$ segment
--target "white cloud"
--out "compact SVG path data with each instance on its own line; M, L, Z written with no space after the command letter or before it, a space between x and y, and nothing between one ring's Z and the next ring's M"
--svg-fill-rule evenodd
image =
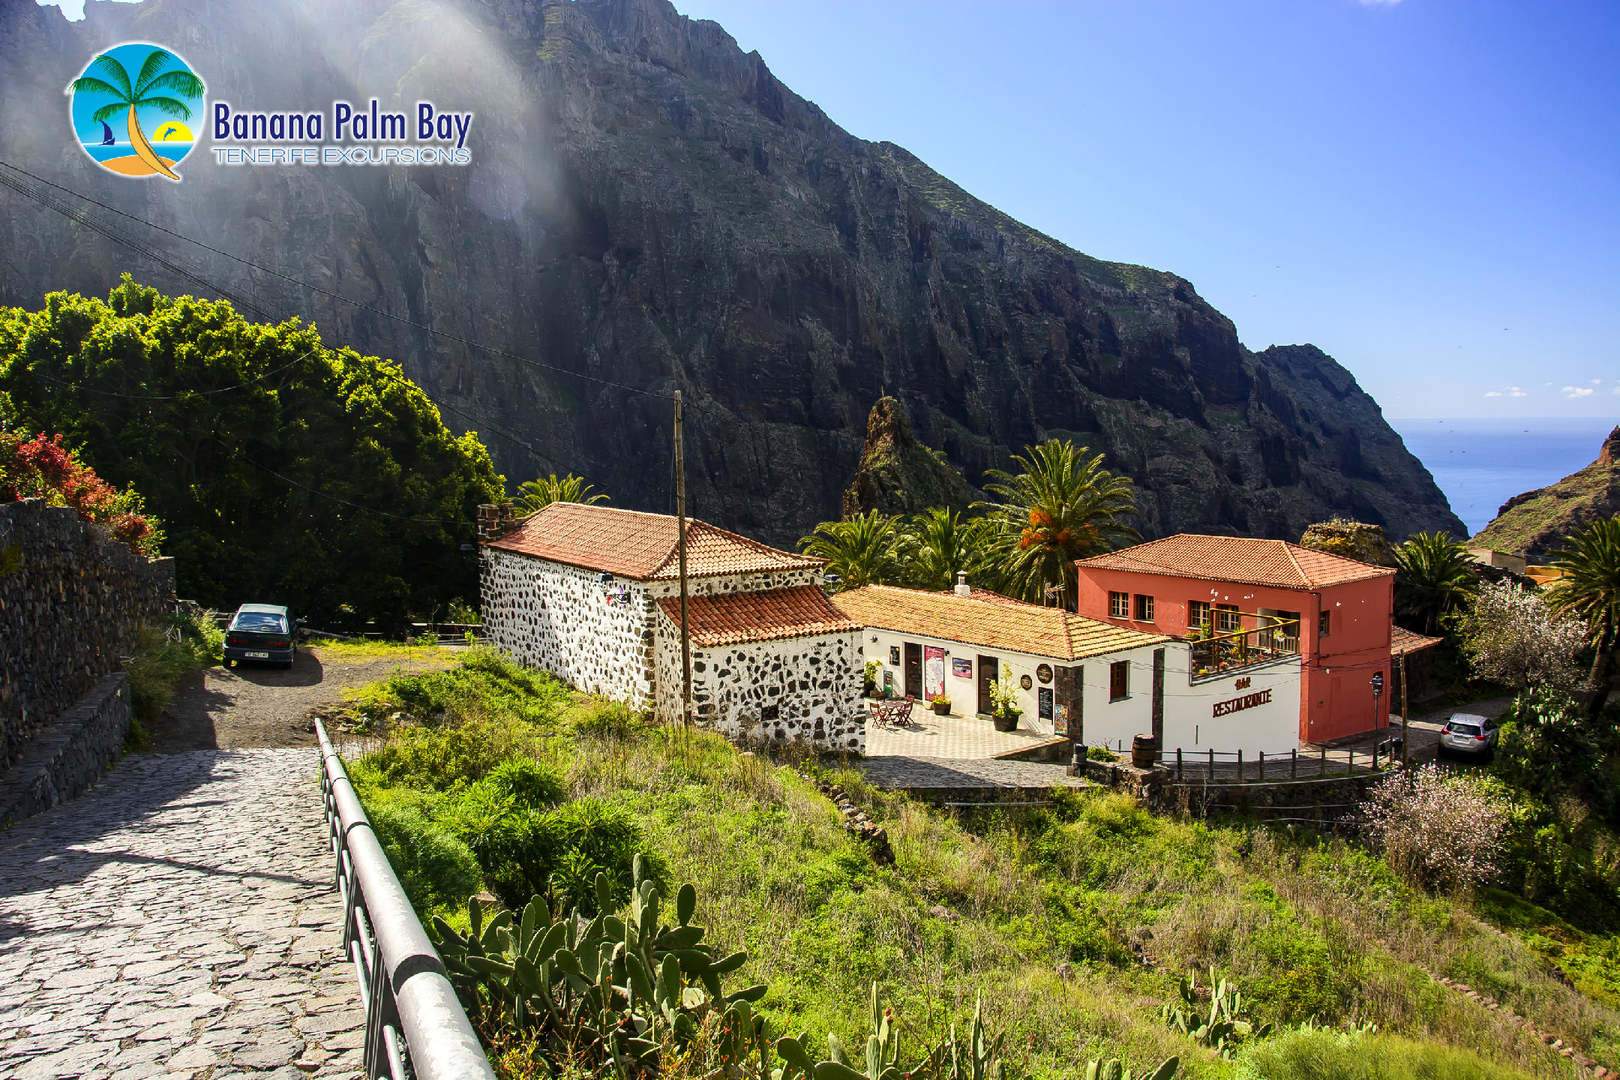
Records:
M1561 392L1566 398L1573 399L1585 398L1593 395L1594 389L1589 386L1579 386L1567 385L1562 388Z
M1487 391L1484 396L1487 398L1502 398L1506 397L1515 398L1523 398L1528 396L1528 393L1521 387L1514 385L1504 389Z
M69 21L81 21L85 16L85 0L36 0L37 6L58 6ZM138 3L142 0L117 0L117 2L130 3Z
M1590 384L1594 386L1601 385L1605 381L1601 378L1594 377L1589 380Z
M1487 398L1500 398L1504 396L1503 391L1493 391L1495 390L1486 392L1484 396Z

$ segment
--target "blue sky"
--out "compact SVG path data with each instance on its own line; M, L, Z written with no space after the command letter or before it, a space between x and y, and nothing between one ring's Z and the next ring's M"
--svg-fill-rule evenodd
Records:
M1233 321L1248 346L1313 341L1349 367L1392 417L1620 415L1620 4L1610 0L1086 0L884 0L675 0L683 14L719 20L746 49L758 49L778 76L856 135L900 143L980 197L1084 252L1179 272Z
M746 49L758 49L778 76L859 137L897 141L985 200L1086 253L1179 272L1231 319L1248 346L1312 341L1342 360L1393 416L1620 415L1620 5L1610 0L1406 0L1392 4L1342 0L1102 0L902 3L675 0L682 13L719 20Z

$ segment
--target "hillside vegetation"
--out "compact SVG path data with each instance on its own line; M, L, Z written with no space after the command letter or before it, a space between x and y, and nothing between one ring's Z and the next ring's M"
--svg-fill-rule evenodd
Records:
M115 487L135 486L167 530L164 552L175 557L179 595L227 610L244 601L285 602L322 624L366 617L394 623L476 593L475 564L460 546L473 540L476 507L503 492L487 451L474 433L455 435L444 425L437 406L390 361L324 343L315 328L294 319L273 326L249 321L225 302L163 295L126 277L104 300L68 293L49 293L39 311L0 307L0 425L25 432L61 433L64 443Z
M1522 554L1540 560L1553 554L1565 538L1583 526L1620 512L1620 466L1615 456L1620 449L1620 428L1616 428L1607 438L1595 462L1550 485L1511 498L1499 509L1496 517L1472 540L1473 545Z
M557 907L591 907L590 880L601 871L614 882L614 903L628 897L632 856L643 851L659 880L696 886L698 918L721 947L749 953L734 983L767 987L757 1007L773 1031L864 1045L871 983L878 982L912 1048L967 1022L980 996L988 1029L1006 1034L1003 1055L1015 1075L1056 1078L1082 1074L1088 1058L1117 1057L1140 1069L1178 1055L1184 1075L1200 1077L1455 1077L1576 1076L1572 1067L1503 1014L1470 1001L1436 981L1442 975L1474 986L1603 1061L1620 1059L1620 999L1597 978L1572 986L1523 927L1557 924L1552 914L1513 900L1515 930L1499 929L1505 905L1437 899L1410 888L1379 859L1347 841L1154 817L1116 794L1080 794L1038 811L957 818L866 786L857 772L742 752L715 736L649 727L623 707L582 698L559 684L479 650L454 670L389 679L351 701L354 724L369 728L395 718L352 772L418 907L466 930L465 896L486 887L509 905L537 892ZM1225 1058L1170 1029L1160 1015L1186 974L1213 969L1239 986L1256 1017L1279 1031ZM898 862L878 867L810 776L839 784L886 828ZM523 1039L485 1029L507 1075L544 1075Z

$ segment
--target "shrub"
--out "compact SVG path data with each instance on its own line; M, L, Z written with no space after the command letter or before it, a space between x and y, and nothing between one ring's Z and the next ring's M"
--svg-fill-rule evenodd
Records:
M549 893L557 903L578 909L587 914L595 914L596 894L593 885L599 873L605 877L612 905L623 905L630 897L635 857L643 839L641 828L626 809L590 797L568 803L547 814L543 825L552 857L548 880ZM649 880L661 883L666 875L662 863L650 857L643 857L643 870Z
M1507 582L1485 584L1459 622L1463 648L1477 677L1517 689L1543 685L1572 693L1585 685L1586 677L1578 658L1588 636L1587 626L1577 618L1557 614L1540 594Z
M1397 1037L1360 1032L1347 1033L1317 1028L1297 1029L1248 1047L1240 1055L1237 1075L1242 1080L1529 1080L1528 1075L1487 1061L1470 1052L1432 1043L1420 1043Z
M510 799L520 808L538 809L563 802L566 790L561 776L553 769L531 758L512 758L496 766L489 774L486 782Z
M208 666L220 659L224 636L207 613L191 611L169 620L167 631L154 627L144 628L138 638L136 651L125 667L130 683L133 716L136 726L135 742L144 738L144 730L159 719L181 681L191 672Z
M1380 845L1389 864L1415 884L1453 892L1469 892L1496 874L1509 807L1485 785L1474 777L1447 773L1431 762L1409 775L1393 775L1375 786L1362 808L1371 838Z
M590 699L568 713L568 720L576 733L607 738L624 738L647 726L646 717L622 702L599 699Z
M48 505L70 507L86 520L102 525L117 539L141 555L157 556L163 537L158 519L146 513L144 500L132 487L121 491L98 476L78 455L64 446L61 434L48 437L42 433L27 441L16 433L0 431L0 503L38 497Z
M368 815L394 869L414 906L423 911L459 905L480 888L479 864L468 846L434 823L419 810L385 800L375 800L368 808Z
M480 718L460 724L431 728L408 723L394 730L384 745L362 757L360 764L387 784L406 784L441 790L480 780L510 758L535 750L539 742L536 732L524 725L496 719Z

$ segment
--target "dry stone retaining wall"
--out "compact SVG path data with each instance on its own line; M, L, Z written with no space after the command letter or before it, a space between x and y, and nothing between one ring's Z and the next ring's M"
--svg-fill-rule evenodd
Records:
M140 625L163 618L174 595L173 560L148 560L66 507L48 507L38 499L0 504L0 772L17 762L30 742L133 652Z
M86 791L116 758L130 727L132 713L127 674L118 671L106 676L76 704L30 742L18 764L6 774L0 790L0 829L73 798Z

